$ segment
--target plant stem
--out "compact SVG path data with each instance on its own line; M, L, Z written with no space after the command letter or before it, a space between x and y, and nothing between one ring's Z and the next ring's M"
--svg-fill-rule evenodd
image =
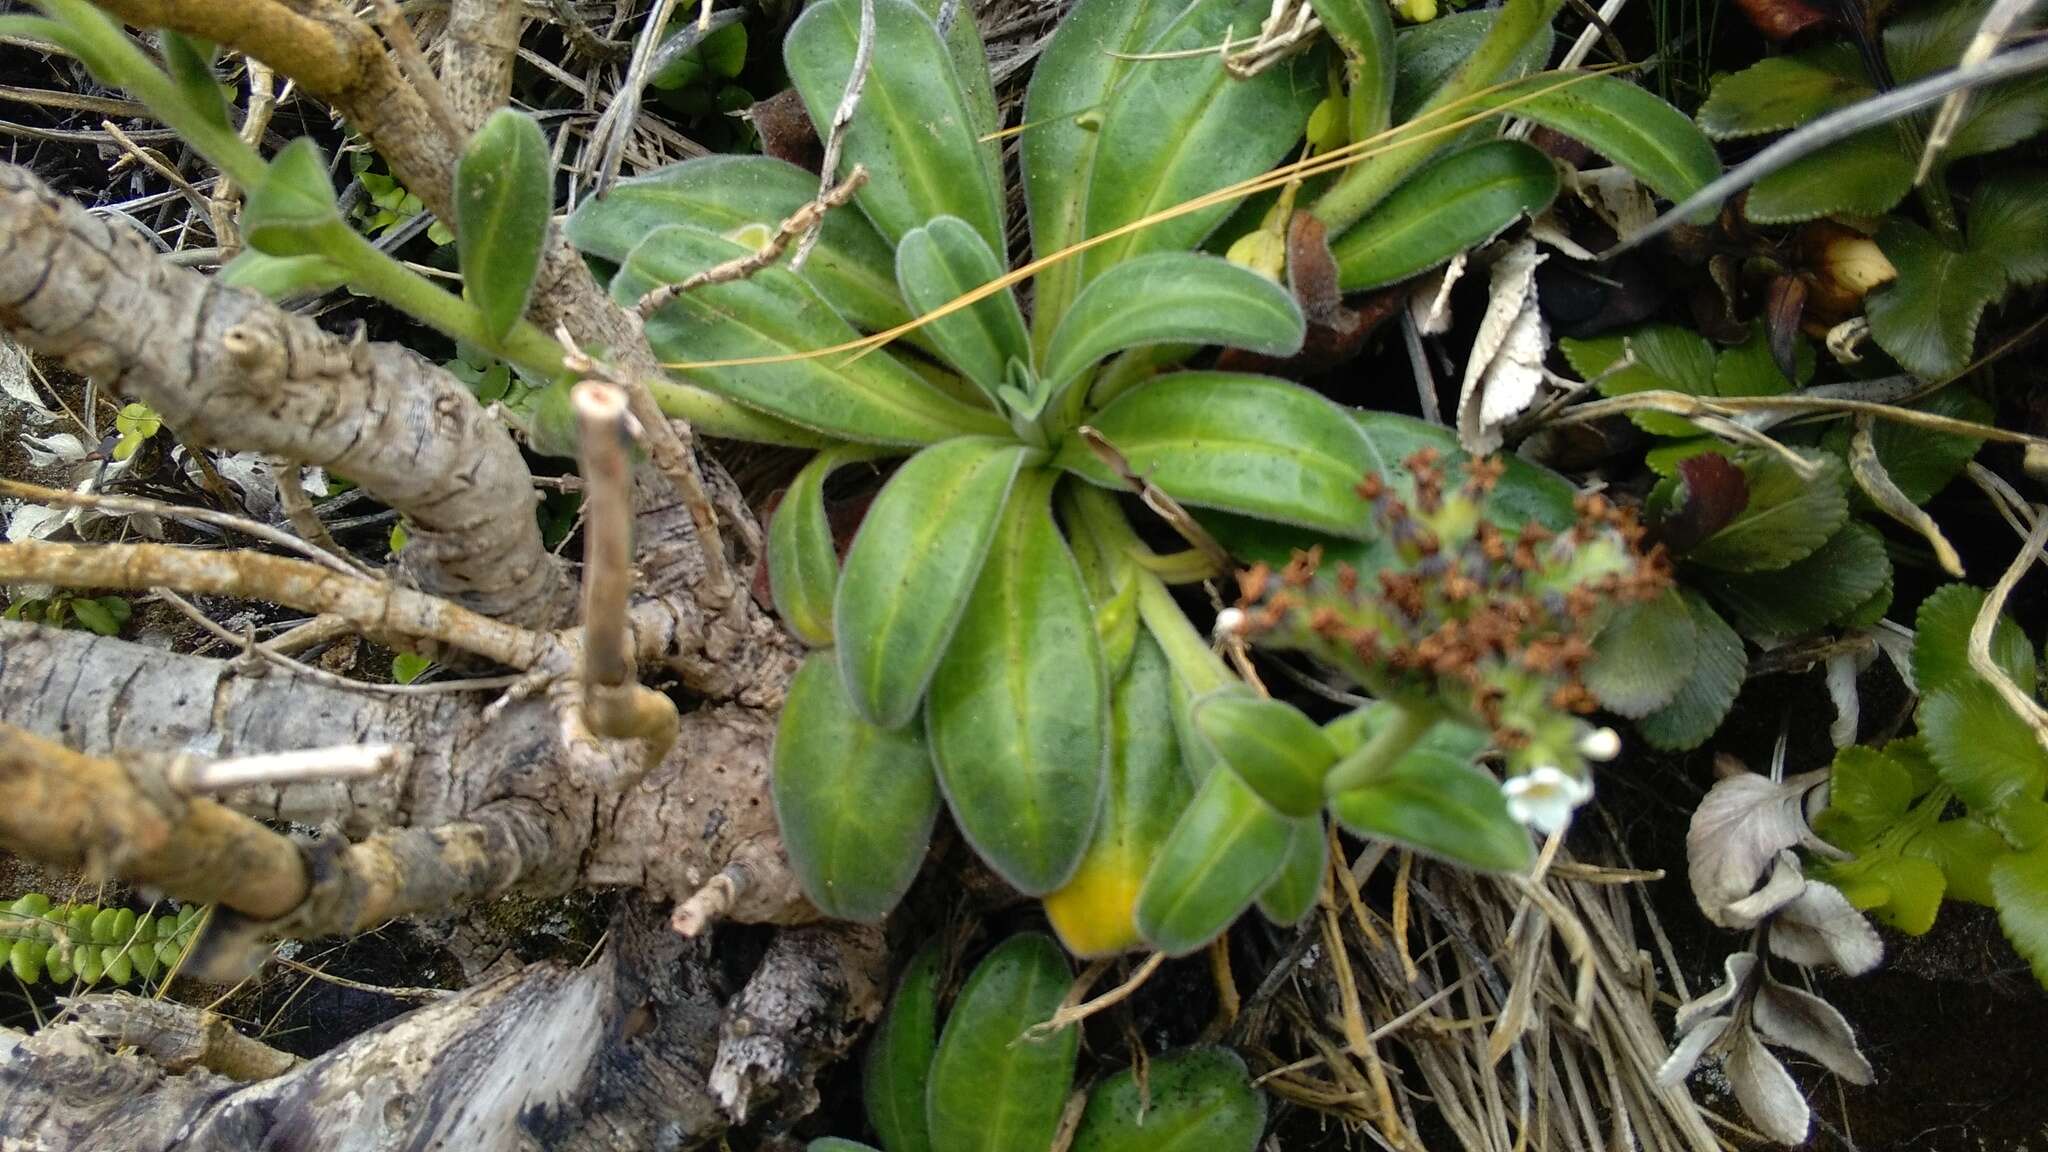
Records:
M1917 189L1920 201L1937 236L1945 246L1953 250L1962 250L1965 244L1964 235L1957 212L1946 182L1945 168L1937 168Z
M1164 582L1150 572L1141 569L1138 574L1138 599L1140 618L1164 652L1173 670L1189 691L1199 697L1238 681L1173 599Z
M346 270L350 284L451 337L491 351L532 377L549 381L562 372L563 348L531 322L520 320L501 342L490 338L480 312L468 302L417 274L338 220L322 234L323 254Z
M1564 0L1508 0L1464 66L1430 97L1408 126L1428 118L1430 114L1471 96L1499 80L1536 35L1547 30ZM1450 141L1435 134L1427 138L1393 146L1354 165L1310 209L1334 239L1359 220Z
M1387 717L1363 745L1332 768L1325 781L1325 791L1332 795L1370 784L1409 751L1441 718L1441 710L1435 705L1418 701L1387 699L1379 702L1377 707L1387 713Z

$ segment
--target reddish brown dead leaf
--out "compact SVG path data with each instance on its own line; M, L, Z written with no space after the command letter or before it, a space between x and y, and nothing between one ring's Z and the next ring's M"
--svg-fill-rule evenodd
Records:
M1654 530L1655 538L1674 553L1681 554L1704 541L1729 523L1746 508L1748 497L1746 477L1733 462L1719 452L1705 452L1686 459L1678 464L1679 484L1674 504Z

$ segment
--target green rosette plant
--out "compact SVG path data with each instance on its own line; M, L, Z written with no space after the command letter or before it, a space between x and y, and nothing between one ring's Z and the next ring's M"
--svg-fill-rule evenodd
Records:
M1319 798L1305 780L1282 808L1218 763L1191 704L1238 684L1168 589L1223 573L1212 549L1160 555L1142 543L1117 492L1138 491L1202 541L1202 523L1231 517L1290 538L1372 542L1382 530L1359 481L1393 470L1415 432L1377 428L1311 390L1273 376L1181 368L1210 346L1285 359L1304 345L1303 309L1257 241L1315 216L1330 244L1291 246L1350 290L1394 282L1449 259L1548 203L1559 183L1552 161L1520 141L1486 138L1508 114L1577 133L1667 195L1684 196L1718 171L1711 148L1684 117L1614 76L1530 74L1549 53L1552 2L1532 0L1396 36L1384 6L1366 0L1318 7L1330 40L1250 71L1209 50L1265 15L1248 0L1081 0L1048 42L1026 95L1018 153L1033 260L1012 272L994 100L977 31L964 13L943 29L920 0L876 0L858 108L836 139L852 207L828 210L800 264L770 239L820 197L818 177L768 157L706 157L627 182L570 217L567 235L608 273L616 301L646 310L646 331L701 432L821 449L790 485L769 527L768 569L780 615L813 650L790 693L775 754L775 804L793 865L825 914L873 921L892 909L915 876L942 804L976 852L1019 891L1044 898L1063 939L1080 953L1198 948L1255 901L1284 921L1312 906L1327 848ZM789 29L784 62L815 123L830 125L863 53L860 0L820 0ZM899 458L841 559L823 499L835 471ZM1277 196L1262 220L1231 224L1242 201L1265 190Z

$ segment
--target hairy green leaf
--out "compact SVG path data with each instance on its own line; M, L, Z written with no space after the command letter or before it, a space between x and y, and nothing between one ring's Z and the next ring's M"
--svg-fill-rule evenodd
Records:
M273 301L279 301L298 296L326 293L348 282L348 271L322 254L286 257L272 256L253 248L245 248L220 270L217 277L222 283L251 290Z
M1202 947L1231 924L1279 872L1287 859L1295 823L1271 810L1233 771L1209 771L1147 873L1138 897L1137 922L1147 942L1170 955L1183 955Z
M456 165L454 189L458 256L466 296L483 316L487 334L501 341L523 315L538 270L552 212L553 188L548 143L538 123L528 114L501 107L472 136Z
M1318 813L1323 806L1323 780L1339 754L1316 724L1287 702L1226 692L1210 695L1196 702L1192 717L1197 731L1213 751L1265 801L1285 816L1300 818Z
M830 472L844 465L872 458L875 451L850 445L818 453L787 487L770 523L767 553L771 592L777 614L798 638L815 647L829 646L833 641L831 608L839 576L838 555L825 508L823 489Z
M328 171L319 147L308 137L299 137L273 156L262 181L249 191L239 220L250 247L274 257L332 256L338 229L348 231L337 205Z
M1472 761L1479 750L1458 726L1442 724L1368 786L1339 793L1331 798L1331 813L1342 826L1356 835L1385 840L1462 865L1486 871L1519 871L1528 867L1534 856L1528 832L1510 816L1498 779Z
M1686 557L1689 562L1729 572L1757 572L1784 567L1811 554L1836 533L1848 518L1845 467L1834 457L1808 451L1801 452L1820 467L1813 479L1801 477L1788 461L1771 450L1746 449L1736 457L1747 481L1748 503L1741 515L1692 550Z
M1445 14L1422 24L1401 29L1396 38L1396 87L1391 122L1398 124L1411 120L1474 53L1494 24L1499 9L1479 9ZM1555 39L1547 27L1531 38L1501 81L1517 80L1542 68L1551 55Z
M1147 631L1136 637L1128 668L1113 690L1110 724L1110 756L1104 808L1081 864L1064 886L1044 899L1047 915L1063 944L1076 955L1094 957L1122 952L1140 943L1134 914L1139 884L1190 798L1191 789L1181 764L1173 712L1173 696L1178 690L1162 650Z
M1376 464L1363 435L1341 408L1298 385L1267 377L1208 372L1182 372L1147 382L1122 395L1094 417L1091 425L1122 454L1129 467L1183 503L1235 512L1355 538L1371 535L1369 509L1354 488ZM1063 444L1055 463L1092 483L1111 488L1123 488L1123 480L1078 437Z
M869 176L856 200L885 237L895 241L942 214L968 222L996 252L1005 249L999 172L977 139L977 118L949 51L930 18L913 0L873 0L873 49L859 109L842 134L842 174L861 164ZM862 0L824 0L808 7L786 34L783 56L792 82L802 96L814 125L829 125L854 69Z
M1311 0L1311 7L1344 58L1348 134L1353 141L1373 137L1390 126L1396 75L1395 34L1389 5L1375 0Z
M1411 177L1354 227L1335 239L1331 245L1344 291L1358 291L1393 283L1421 273L1491 239L1524 215L1538 213L1553 201L1559 185L1555 164L1542 152L1517 140L1493 140L1438 158Z
M875 498L848 552L833 606L840 665L856 709L871 722L891 729L910 723L953 634L1002 519L1001 513L1027 451L1022 445L984 438L956 438L924 450L904 464Z
M170 28L162 28L157 33L167 71L187 104L198 114L218 127L230 128L229 108L216 69L218 47L214 43L186 35Z
M929 316L962 296L1002 276L1003 263L971 226L955 217L942 216L904 235L896 253L897 277L904 298L920 316ZM940 352L995 403L1013 362L1029 366L1032 357L1024 319L1012 293L1006 289L925 323L924 329Z
M1721 165L1712 144L1684 114L1641 87L1620 78L1597 74L1563 83L1564 75L1546 72L1490 92L1475 107L1507 107L1511 113L1583 142L1665 199L1681 202L1720 175Z
M1267 919L1280 926L1293 926L1302 922L1316 907L1328 861L1328 837L1324 822L1319 814L1294 820L1286 857L1278 872L1258 896L1258 906Z
M1072 973L1057 944L1041 934L1022 934L1003 942L974 969L945 1025L927 1091L927 1117L933 1152L1001 1152L1050 1147L1072 1082L1080 1032L1072 1026L1042 1037L1026 1038L1027 1030L1050 1019L1066 993Z
M907 890L923 860L940 799L921 729L885 730L863 720L853 706L829 650L810 653L792 683L783 709L774 750L773 794L778 824L794 870L812 902L829 917L874 922L884 917Z
M690 375L714 392L797 425L840 438L877 444L916 445L970 433L1007 435L1007 425L992 412L963 403L929 383L884 351L852 359L842 356L813 356L772 363L736 364L690 370ZM699 287L676 296L647 320L646 332L657 354L672 362L724 361L794 356L858 339L858 335L805 281L781 268L766 268L745 279ZM656 285L676 283L749 251L733 242L691 226L673 225L658 229L634 249L611 283L612 299L629 306Z
M971 845L1011 885L1029 896L1049 893L1069 881L1089 843L1106 780L1109 693L1092 610L1078 567L1051 515L1050 492L1059 474L1031 469L1017 481L970 597L932 681L926 715L935 764L956 822ZM923 565L918 552L904 552L897 562Z
M1146 345L1181 343L1226 345L1274 356L1290 356L1301 348L1306 323L1291 293L1262 275L1213 256L1177 253L1154 253L1116 265L1086 286L1051 340L1045 360L1045 379L1055 397L1101 360L1117 352Z
M926 1121L926 1086L937 1047L939 986L943 949L936 940L921 948L903 973L886 1012L872 1038L863 1072L863 1095L866 1113L886 1152L928 1152L932 1148Z
M666 224L688 224L730 239L748 231L773 230L817 195L817 176L786 162L759 155L715 155L688 160L619 182L604 197L585 201L567 219L565 235L578 250L614 265L623 264L634 248L654 230ZM803 270L803 278L855 328L879 332L907 322L911 316L897 291L891 247L859 211L829 211Z
M1264 1094L1252 1085L1242 1059L1228 1048L1206 1047L1148 1060L1142 1082L1132 1069L1106 1079L1092 1091L1070 1152L1253 1152L1264 1129L1267 1109Z
M1747 672L1747 658L1741 638L1706 601L1690 589L1680 589L1697 634L1690 673L1670 702L1636 721L1637 730L1652 746L1667 750L1687 750L1701 745L1716 731L1733 706Z

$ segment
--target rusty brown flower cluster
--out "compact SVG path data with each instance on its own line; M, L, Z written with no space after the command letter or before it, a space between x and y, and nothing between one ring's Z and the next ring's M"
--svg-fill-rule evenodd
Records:
M1670 566L1660 547L1644 551L1644 532L1631 513L1598 495L1581 495L1575 503L1576 522L1556 533L1534 522L1504 530L1489 513L1489 501L1506 468L1498 459L1474 460L1454 487L1437 452L1426 448L1403 461L1412 496L1404 498L1396 483L1374 473L1359 483L1358 492L1372 506L1385 557L1377 571L1364 573L1349 563L1326 564L1321 548L1300 551L1278 572L1261 564L1238 574L1245 637L1259 644L1301 650L1349 674L1376 696L1430 696L1492 732L1499 747L1509 751L1541 742L1547 715L1584 714L1596 705L1580 676L1594 655L1593 638L1615 604L1657 596L1671 585Z

